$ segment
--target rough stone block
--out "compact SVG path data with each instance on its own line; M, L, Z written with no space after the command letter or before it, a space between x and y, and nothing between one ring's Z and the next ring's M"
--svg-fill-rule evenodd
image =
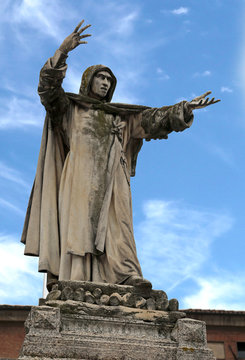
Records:
M206 338L206 327L204 322L198 320L190 319L179 319L176 324L175 328L172 333L172 337L178 342L180 346L188 348L195 347L203 348L206 347L207 343Z
M176 301L170 300L170 309L167 296L163 291L152 290L147 294L138 290L136 292L132 286L126 286L107 284L84 283L86 282L58 282L58 287L51 291L60 291L62 300L57 300L50 295L50 300L46 299L46 305L33 307L26 322L27 333L19 359L26 360L117 360L215 360L211 350L206 347L206 337L205 324L200 321L185 318L185 313L178 311L168 311L172 308L176 310Z

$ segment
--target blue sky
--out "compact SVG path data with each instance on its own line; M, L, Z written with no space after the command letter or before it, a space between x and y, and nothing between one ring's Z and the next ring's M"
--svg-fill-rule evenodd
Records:
M41 105L36 91L40 69L47 59L52 56L65 37L70 34L83 17L92 27L88 44L75 49L68 58L68 71L63 86L67 92L78 92L82 72L90 65L102 63L110 67L117 76L118 82L113 101L147 105L154 107L173 104L184 99L189 100L211 89L214 96L223 101L206 109L196 111L193 127L182 133L171 133L168 140L145 142L139 157L135 177L132 181L135 238L144 276L152 281L154 288L165 290L170 298L178 298L182 308L194 308L245 309L244 237L245 233L244 211L245 155L244 145L245 131L244 108L245 88L245 0L208 0L204 2L193 0L136 0L132 1L108 0L69 0L2 0L0 6L1 23L0 28L1 65L0 106L0 303L13 304L36 304L42 295L43 274L37 274L37 259L23 256L23 246L19 243L28 199L35 173L45 112Z

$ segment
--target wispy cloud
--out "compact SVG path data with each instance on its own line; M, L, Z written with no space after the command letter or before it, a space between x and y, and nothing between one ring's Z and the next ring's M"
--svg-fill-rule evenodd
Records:
M42 275L37 272L37 259L32 257L27 257L23 255L23 245L19 243L19 239L12 235L8 235L0 234L0 251L1 255L0 270L0 303L17 304L25 304L27 300L29 304L37 304L39 298L42 294Z
M27 127L32 126L37 127L41 127L43 122L44 116L41 105L37 100L35 101L20 97L14 96L7 99L2 98L0 101L0 105L3 110L0 116L0 129L19 128L25 129Z
M230 149L226 149L216 144L209 144L207 147L207 144L205 145L209 152L210 152L216 156L229 166L234 167L235 163L235 162L232 151Z
M29 191L30 189L30 187L28 183L24 180L22 175L19 171L8 166L4 163L1 160L0 162L0 178L13 182L19 185Z
M22 0L20 1L8 2L8 6L3 9L5 14L5 18L9 20L14 26L26 26L24 27L35 29L35 32L42 33L52 37L59 41L61 41L63 38L62 22L74 16L74 12L66 5L66 10L64 13L62 2L58 0L54 2L51 2L47 0ZM19 28L15 28L17 33L20 38L22 33L23 32L19 32Z
M170 78L171 77L167 74L166 73L162 68L158 67L156 70L156 71L158 75L159 80L169 80Z
M189 13L189 8L185 7L179 7L179 8L171 10L170 12L175 15L185 15Z
M211 76L211 72L210 70L206 70L202 72L197 72L193 74L193 77L206 77Z
M154 285L158 288L163 288L169 291L187 279L191 278L201 269L203 265L209 258L210 246L213 241L220 236L231 229L234 220L227 214L195 209L181 203L169 202L162 200L149 200L144 205L144 213L145 219L135 227L136 231L136 237L139 243L138 250L145 276L154 279Z
M126 15L121 18L119 18L119 22L117 23L116 32L119 34L124 36L127 35L127 36L131 34L133 30L134 24L134 23L138 17L138 11L135 10Z
M8 209L13 211L19 215L21 215L23 217L25 215L24 211L20 209L20 208L13 204L8 201L4 200L5 199L0 198L0 207L5 208L3 209Z
M239 310L244 310L245 306L245 273L235 274L231 274L226 272L220 271L219 275L215 274L211 277L198 277L194 280L198 286L198 290L194 294L184 297L183 302L183 307L186 308L214 309Z
M221 92L233 93L231 92L233 92L233 88L232 90L231 88L226 86L222 86L221 88Z

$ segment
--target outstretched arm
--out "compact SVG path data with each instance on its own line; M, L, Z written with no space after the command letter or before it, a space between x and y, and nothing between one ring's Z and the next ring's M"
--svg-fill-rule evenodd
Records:
M70 35L64 40L59 48L55 53L53 57L48 60L42 69L40 73L40 78L39 82L38 91L42 103L50 114L53 119L58 116L63 114L67 108L68 104L68 100L63 89L61 85L66 73L67 68L66 61L69 52L77 47L78 45L87 43L81 39L92 35L88 34L82 35L82 34L90 25L80 28L84 21L83 19Z
M210 90L202 95L195 98L189 102L187 101L183 101L179 103L172 106L166 106L161 108L149 109L145 110L142 114L141 129L137 128L133 135L135 137L144 137L146 140L167 138L169 133L173 131L179 132L184 130L190 127L193 121L193 110L198 109L204 108L208 106L216 103L220 101L218 98L218 100L206 98L211 92Z
M140 138L138 137L144 138L148 141L152 139L168 139L168 134L174 131L178 132L190 127L193 121L193 114L191 109L185 107L186 101L181 102L171 106L164 106L160 108L150 108L142 112L141 126L135 129L132 137Z

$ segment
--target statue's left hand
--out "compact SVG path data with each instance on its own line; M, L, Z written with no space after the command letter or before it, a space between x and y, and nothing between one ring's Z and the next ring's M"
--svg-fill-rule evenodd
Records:
M76 48L78 45L88 43L85 41L80 41L84 38L91 36L91 34L80 35L88 28L92 25L87 25L81 28L80 29L81 25L85 22L84 21L83 19L76 27L72 33L64 39L64 40L59 48L61 51L67 54L70 51Z
M211 100L208 100L210 99L205 97L212 93L211 92L210 90L202 95L195 98L189 102L188 102L184 105L190 110L192 110L204 108L208 106L216 103L222 100L219 99L215 100L214 96Z

